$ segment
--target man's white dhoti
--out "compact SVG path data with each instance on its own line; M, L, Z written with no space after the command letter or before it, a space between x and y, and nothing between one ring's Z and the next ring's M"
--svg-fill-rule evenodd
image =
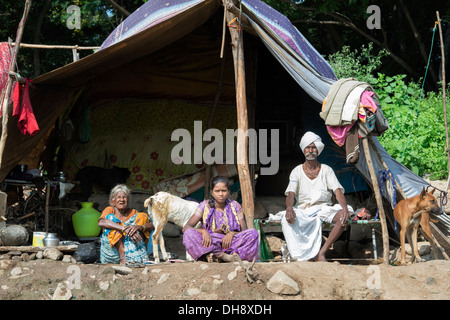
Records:
M335 215L342 207L338 204L332 205L331 199L332 195L330 191L333 191L339 188L344 194L344 190L337 179L333 171L329 166L322 164L319 174L315 179L311 180L304 173L301 165L298 166L291 172L289 184L285 192L286 196L290 192L294 192L297 203L294 207L294 211L296 214L296 219L294 224L288 224L284 214L281 221L282 229L286 242L291 257L300 261L314 258L318 253L321 247L322 241L322 221L331 223ZM353 212L352 207L348 206L349 212Z

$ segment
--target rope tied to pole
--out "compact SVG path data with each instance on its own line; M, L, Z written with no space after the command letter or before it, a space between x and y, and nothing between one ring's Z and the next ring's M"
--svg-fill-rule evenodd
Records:
M391 205L393 209L394 209L397 203L396 196L396 191L397 189L395 183L395 179L393 173L388 169L386 170L379 171L380 189L380 194L383 195L383 190L385 185L387 186L386 182L390 180L392 184L392 191L393 189L392 196L392 201ZM379 214L379 210L377 207L377 212L375 218L374 216L374 220L377 220ZM395 231L397 231L397 222L394 218L395 222Z

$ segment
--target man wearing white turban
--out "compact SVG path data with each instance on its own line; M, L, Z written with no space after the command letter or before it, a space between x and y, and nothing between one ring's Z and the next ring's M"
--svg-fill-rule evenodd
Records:
M343 231L353 209L347 205L343 188L331 167L320 163L317 158L324 148L321 138L313 132L306 132L300 142L300 147L305 156L305 162L294 168L290 175L289 184L285 192L286 197L286 210L282 220L282 229L290 255L299 261L308 260L326 261L325 253ZM322 221L335 224L322 248ZM332 191L335 195L339 204L332 205Z

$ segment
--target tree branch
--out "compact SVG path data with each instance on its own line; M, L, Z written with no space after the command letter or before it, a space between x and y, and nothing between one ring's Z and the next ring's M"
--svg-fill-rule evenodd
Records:
M107 0L108 2L109 3L116 9L124 15L128 17L131 13L124 8L118 4L113 0Z
M355 31L362 36L388 52L390 57L400 65L411 75L415 77L419 77L419 75L402 59L395 54L389 47L387 43L387 37L385 32L382 28L381 30L383 37L383 42L380 41L356 26L351 20L350 18L338 12L329 12L324 14L335 19L336 20L298 20L298 22L308 23L312 23L324 25L334 25L343 26L351 29ZM297 5L293 3L289 0L279 0L293 5L297 9L304 11L317 11L317 9L312 7L307 7L307 8Z

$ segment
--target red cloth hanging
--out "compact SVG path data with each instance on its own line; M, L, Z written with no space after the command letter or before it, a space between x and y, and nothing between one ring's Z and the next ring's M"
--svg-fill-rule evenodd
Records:
M10 66L11 62L11 56L8 43L7 42L4 42L0 43L0 92L5 88L9 77Z
M35 134L40 130L37 122L34 115L31 103L29 97L29 83L33 81L27 78L24 86L18 83L15 83L12 96L13 104L13 116L18 117L18 127L22 134L31 136Z

